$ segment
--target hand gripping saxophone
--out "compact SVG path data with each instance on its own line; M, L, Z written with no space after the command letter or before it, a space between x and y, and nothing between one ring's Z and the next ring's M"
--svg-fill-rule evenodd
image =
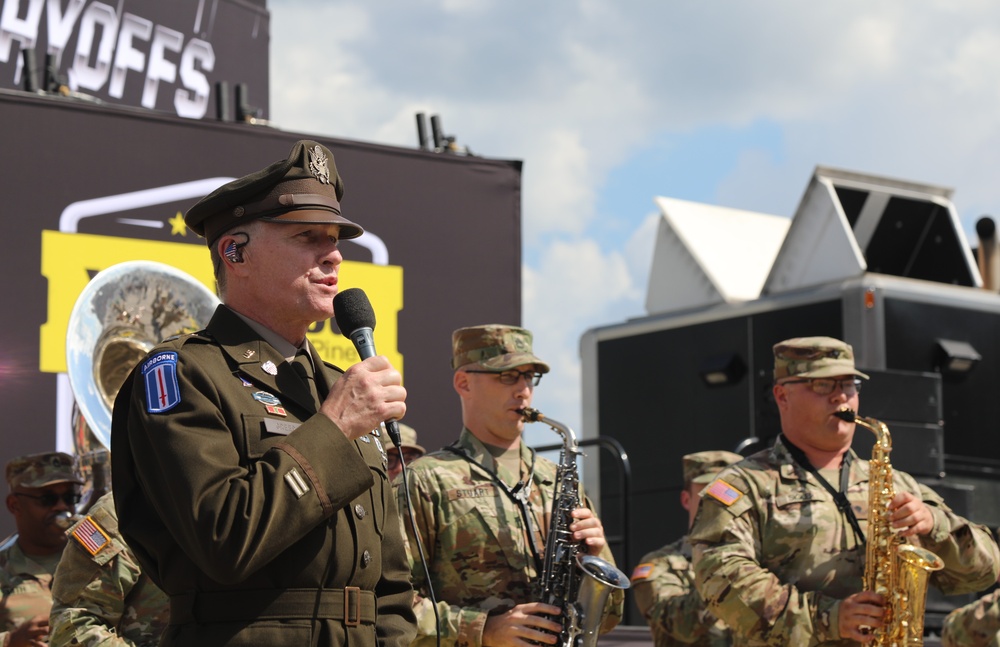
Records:
M877 419L860 417L849 409L837 413L841 418L866 428L873 432L876 438L870 461L869 504L864 589L882 594L887 602L883 626L874 630L874 639L868 647L922 647L924 643L924 615L929 574L944 567L942 560L932 552L905 542L891 525L889 506L894 496L893 471L889 459L892 443L888 427Z
M573 429L546 417L534 408L523 408L522 415L527 422L542 421L562 436L563 445L558 463L550 526L547 538L542 571L535 583L536 597L538 601L563 608L559 647L593 647L597 644L598 632L607 598L613 589L627 589L630 585L629 577L606 560L585 554L585 546L572 539L572 531L568 528L573 521L571 513L581 505L577 458L580 453Z

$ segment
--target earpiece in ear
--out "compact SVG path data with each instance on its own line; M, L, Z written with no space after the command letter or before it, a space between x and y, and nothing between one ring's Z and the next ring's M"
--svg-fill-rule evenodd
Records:
M224 250L223 254L228 261L232 263L243 263L243 256L239 245L234 241L230 241Z

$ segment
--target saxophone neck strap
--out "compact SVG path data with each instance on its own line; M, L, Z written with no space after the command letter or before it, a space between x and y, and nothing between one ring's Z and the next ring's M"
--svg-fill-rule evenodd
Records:
M531 459L528 476L511 488L493 471L474 458L466 448L454 443L443 448L443 449L460 457L485 472L498 487L515 505L519 511L525 523L528 544L538 572L541 572L543 562L541 558L539 549L535 542L536 532L530 499L530 493L535 469L536 453L533 448L529 448Z
M850 467L852 460L852 454L849 449L843 455L839 473L840 481L840 491L835 490L819 471L809 460L804 451L792 443L787 437L782 436L783 442L795 462L802 468L814 476L821 486L832 496L837 507L850 524L860 545L864 546L866 542L865 536L861 529L860 524L846 495L850 482Z

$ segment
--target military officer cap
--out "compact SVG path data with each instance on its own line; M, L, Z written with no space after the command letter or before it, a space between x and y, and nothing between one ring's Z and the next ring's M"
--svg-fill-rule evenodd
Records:
M39 488L59 483L68 482L82 485L83 481L77 470L76 462L73 456L62 452L47 452L18 457L10 461L6 467L6 479L11 490L18 488Z
M300 140L294 144L287 158L276 162L263 169L232 181L220 187L191 207L185 215L185 223L192 230L205 238L210 246L225 232L235 227L257 219L273 222L296 224L340 224L340 239L356 238L364 232L360 226L342 216L340 204L344 191L344 184L336 168L332 153L324 146L314 141Z
M684 455L682 461L685 488L695 483L706 484L711 482L720 470L743 459L742 455L728 451L716 450L714 451L705 451Z
M418 451L421 455L427 452L425 448L417 443L417 431L412 427L403 423L398 423L400 435L400 447L404 449L412 449ZM387 446L391 447L394 446L390 439Z
M774 345L773 349L775 358L774 377L775 381L790 377L813 378L831 377L843 375L855 375L865 379L869 377L855 368L853 349L849 344L831 337L803 337L786 340Z
M549 373L549 365L534 355L532 349L532 333L526 329L514 326L498 324L489 324L458 329L452 333L452 347L453 351L452 368L456 369L471 364L478 364L481 368L489 371L500 372L528 364L534 364L537 371L541 373Z

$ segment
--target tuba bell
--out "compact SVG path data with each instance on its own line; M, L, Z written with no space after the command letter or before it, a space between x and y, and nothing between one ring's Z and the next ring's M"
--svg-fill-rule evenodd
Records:
M159 342L169 337L201 329L207 324L219 302L214 293L188 274L168 265L150 261L130 261L111 266L95 275L78 297L71 312L67 332L67 373L75 401L72 425L74 449L83 477L92 487L80 509L85 509L111 487L108 473L112 407L119 390L135 365ZM68 519L63 522L68 526L74 520Z

